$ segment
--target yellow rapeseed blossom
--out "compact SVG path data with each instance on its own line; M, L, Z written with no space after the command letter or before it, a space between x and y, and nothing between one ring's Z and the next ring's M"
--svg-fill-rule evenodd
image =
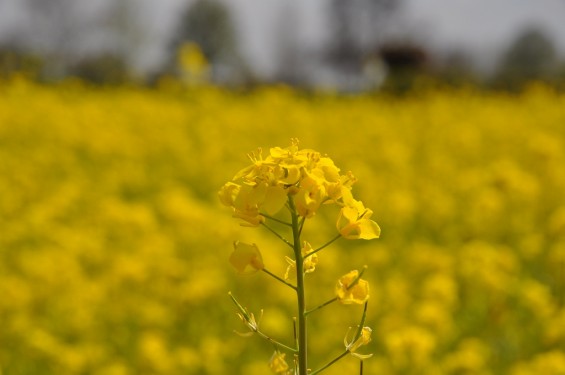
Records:
M229 260L232 265L239 273L248 274L256 272L263 269L264 267L262 256L256 244L249 244L236 241L234 243L234 250L230 256Z
M344 304L364 304L369 298L369 284L366 280L359 278L359 273L357 270L353 270L340 278L337 283L335 290L338 301Z
M397 369L408 368L419 368L426 365L430 360L433 352L437 345L436 340L432 333L426 330L416 326L406 326L396 331L390 333L384 338L384 342L392 362Z
M233 208L234 218L240 218L245 226L257 226L265 221L265 214L272 216L278 213L285 205L289 196L293 196L298 214L305 218L313 217L323 203L334 203L343 207L338 222L338 230L345 238L352 239L358 238L367 239L378 238L380 231L378 225L370 219L372 211L363 207L362 203L353 199L351 188L355 180L351 173L340 175L340 171L331 159L311 149L298 149L298 140L294 139L288 148L272 147L267 156L263 157L262 149L248 155L252 164L242 169L228 182L221 188L218 194L220 200L224 205ZM342 226L342 217L346 222Z
M200 84L204 83L208 80L209 70L209 63L198 45L194 43L184 43L179 49L177 58L179 67L181 71L182 79L189 84Z
M565 351L563 350L557 349L536 355L534 358L528 361L524 361L516 364L510 373L512 375L526 375L533 374L556 375L560 375L565 374Z
M340 240L324 262L324 272L315 281L342 274L362 261L370 264L380 282L371 286L371 300L378 296L366 325L375 325L371 344L377 357L364 362L365 373L480 374L562 374L565 361L565 312L563 303L565 251L565 95L558 90L536 88L512 95L490 91L429 89L424 95L408 95L402 99L376 94L347 97L321 94L303 95L287 87L264 87L241 94L203 85L185 91L181 85L93 87L75 80L54 84L35 84L20 76L0 82L0 294L7 303L1 303L1 370L4 375L25 371L27 375L86 374L130 375L151 372L167 375L196 373L262 375L269 372L266 359L248 357L262 343L250 339L243 350L240 337L229 335L234 327L233 308L221 301L237 276L230 263L217 260L241 229L209 196L237 172L241 150L297 136L310 148L332 154L332 160L322 154L318 160L297 146L262 150L264 169L280 170L275 188L263 193L271 204L253 206L264 191L238 197L242 188L257 185L231 180L218 201L234 210L236 198L243 224L258 225L283 204L276 218L285 220L289 194L298 194L300 180L305 176L324 183L319 190L328 196L313 214L317 197L304 197L303 214L316 217L301 233L315 247L350 223L342 216L340 229L322 227L329 221L334 223L349 191L392 229L385 243L363 245L343 257L352 244ZM331 358L321 353L338 349L333 328L339 320L355 322L358 309L340 309L330 304L331 313L309 313L311 369ZM286 302L285 285L262 282L257 293L248 289L250 279L236 293L258 313L264 307L271 317L273 306L264 306L257 296L268 295ZM269 233L257 231L257 239L241 241L260 244L265 266L283 274L287 265L272 253L289 248L274 246ZM328 294L327 285L308 280L308 308ZM349 358L328 372L358 373L357 361ZM285 329L267 331L278 335L291 329L290 319L276 319ZM247 312L245 331L257 328L258 321ZM160 348L153 367L147 356L154 346ZM199 318L214 312L213 330ZM146 333L159 336L159 346L147 338ZM293 354L282 347L291 368ZM353 169L362 184L358 184L348 169ZM344 124L355 122L355 132ZM368 258L357 254L367 248ZM250 372L250 363L261 364Z
M286 354L278 351L275 351L271 358L269 362L269 367L274 373L279 374L290 374L289 366L286 361L285 358Z

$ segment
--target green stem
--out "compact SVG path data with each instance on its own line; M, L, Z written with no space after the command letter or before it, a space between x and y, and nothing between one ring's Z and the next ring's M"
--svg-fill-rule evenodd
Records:
M346 350L343 352L331 361L319 369L310 373L309 375L314 375L319 373L323 371L341 359L346 356L349 352L349 350Z
M300 221L299 228L299 235L301 235L302 234L302 230L306 219L306 217L302 217Z
M269 219L287 226L291 226L292 224L276 218L271 216L264 213L261 213L262 216Z
M303 260L301 248L300 232L302 226L299 221L299 217L296 210L293 197L289 195L288 199L288 203L291 214L293 238L293 247L295 255L296 267L297 308L298 322L298 375L307 375L307 321L305 311L305 290L304 275Z
M293 285L289 283L283 279L264 268L261 270L274 278L279 281L290 287L295 290L297 289L296 286Z
M350 349L351 345L348 345L345 350L345 351L340 354L322 367L308 374L310 375L314 375L319 373L326 369L341 359L349 353L350 353ZM368 302L365 302L360 324L359 325L356 334L351 342L352 343L356 342L360 337L365 323L368 304Z
M254 317L239 303L230 291L228 294L232 300L239 310L240 318L244 319L246 324L253 334L255 333L262 338L270 342L274 345L294 353L298 353L298 350L281 343L262 332L259 328L259 322L256 322Z
M305 312L305 315L309 315L309 314L322 308L338 300L338 299L339 298L335 297L331 299L312 309ZM362 276L368 267L365 265L354 280L353 280L351 284L346 287L346 291L350 289L358 283L358 281Z
M338 235L320 247L307 254L305 258L306 258L320 251L331 244L343 236L340 234L338 234Z
M367 310L368 306L368 302L365 302L364 307L364 308L360 324L359 323L358 329L354 338L352 341L353 342L357 341L361 335L365 323Z
M274 230L264 223L261 223L262 227L263 226L280 239L289 246L294 249L294 245L287 240Z
M273 339L269 336L265 334L262 331L258 330L254 332L256 333L256 334L270 342L274 345L282 349L295 353L297 352L297 349L288 346L277 341Z
M318 310L336 301L337 301L337 297L335 297L331 299L316 307L312 309L305 312L306 315L308 315L313 312Z

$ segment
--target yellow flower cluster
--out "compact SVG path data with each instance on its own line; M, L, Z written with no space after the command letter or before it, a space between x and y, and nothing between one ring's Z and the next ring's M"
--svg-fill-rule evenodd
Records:
M245 225L256 226L265 221L265 215L274 216L286 205L289 195L293 196L298 214L306 219L314 216L322 204L334 203L342 207L337 222L337 229L342 236L348 239L369 239L378 238L380 234L380 227L371 219L372 210L365 208L362 202L354 199L350 190L356 180L350 172L343 176L330 158L310 149L298 149L298 140L293 140L292 145L286 148L275 147L270 149L269 155L263 158L261 149L249 156L252 164L238 172L231 182L226 183L219 191L219 198L224 205L233 208L234 217L241 219Z

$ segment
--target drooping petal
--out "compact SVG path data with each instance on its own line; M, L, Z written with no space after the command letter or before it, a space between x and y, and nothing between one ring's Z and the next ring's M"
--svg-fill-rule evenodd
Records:
M264 217L260 215L259 210L260 205L265 199L267 188L267 184L258 184L254 186L246 185L242 185L237 196L234 201L234 217L239 218L243 220L252 226L256 226L264 221Z
M239 193L240 189L240 185L236 184L232 182L227 182L220 190L218 193L218 196L222 204L229 207L233 207L235 199Z
M356 238L367 240L375 239L380 237L381 229L377 223L369 219L361 219L358 223L358 237Z

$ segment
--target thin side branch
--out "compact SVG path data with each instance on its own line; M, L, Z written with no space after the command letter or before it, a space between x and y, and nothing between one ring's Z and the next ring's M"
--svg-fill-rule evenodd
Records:
M262 227L263 226L276 236L286 244L292 248L294 249L294 247L292 243L287 240L278 233L273 229L264 223L261 223Z
M296 290L296 286L289 283L283 279L276 275L271 272L265 268L263 268L262 271L274 278L278 281L288 286L294 290Z

